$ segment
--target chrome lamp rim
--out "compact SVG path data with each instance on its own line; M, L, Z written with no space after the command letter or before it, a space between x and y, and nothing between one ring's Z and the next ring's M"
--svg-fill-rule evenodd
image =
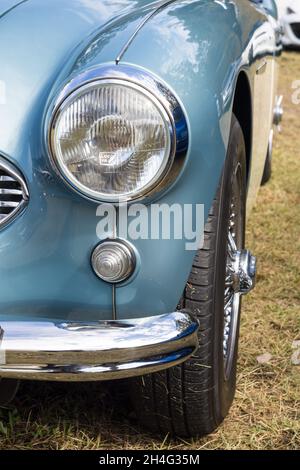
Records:
M152 199L169 188L179 176L184 166L186 160L189 140L187 119L183 107L168 86L152 74L136 67L125 65L105 65L90 69L73 78L65 85L54 103L50 117L50 123L47 130L47 147L53 169L58 176L75 192L91 201L117 204L127 202L137 202L143 200ZM169 130L168 142L169 148L169 154L158 178L153 178L147 186L134 194L112 195L89 190L78 182L74 182L63 170L59 163L54 149L55 125L63 108L75 94L86 87L109 83L122 84L130 88L137 89L149 98L157 108Z

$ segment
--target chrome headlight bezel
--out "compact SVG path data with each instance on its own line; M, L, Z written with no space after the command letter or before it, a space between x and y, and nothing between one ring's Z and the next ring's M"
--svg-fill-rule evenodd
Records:
M65 86L55 102L51 113L47 136L50 158L55 172L74 190L81 195L93 201L115 203L137 201L151 198L164 191L175 181L182 170L186 159L188 144L188 125L182 105L168 87L151 74L135 67L121 65L116 66L102 66L87 71L74 78ZM137 90L151 101L159 112L169 131L168 141L169 145L169 154L166 163L157 176L149 185L134 194L121 196L107 193L100 193L93 190L89 190L78 182L72 175L65 171L55 151L55 126L61 114L75 95L96 84L115 84L124 85Z

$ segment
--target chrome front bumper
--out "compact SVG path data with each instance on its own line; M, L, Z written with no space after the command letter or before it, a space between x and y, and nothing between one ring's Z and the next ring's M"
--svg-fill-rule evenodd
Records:
M185 312L175 312L170 314L142 319L121 321L101 321L87 324L83 323L19 322L10 321L1 322L0 339L0 378L60 381L80 381L107 380L123 378L147 374L171 367L188 359L198 349L198 340L197 336L198 322Z

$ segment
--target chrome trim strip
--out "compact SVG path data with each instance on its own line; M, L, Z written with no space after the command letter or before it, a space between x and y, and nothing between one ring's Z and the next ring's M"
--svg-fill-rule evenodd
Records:
M22 200L19 204L11 201L0 201L0 207L10 207L15 208L11 213L2 217L0 215L0 229L2 228L15 219L15 218L25 207L29 201L29 194L27 186L25 180L22 175L20 171L16 169L14 165L13 165L0 155L0 169L9 175L4 177L3 181L11 182L16 181L20 184L21 188ZM15 194L19 195L20 193L15 190L5 189L1 189L0 194Z
M11 208L15 208L19 206L19 203L18 202L10 201L0 201L0 207Z
M275 106L273 112L273 124L278 127L279 127L282 121L283 117L283 107L282 105L283 101L283 97L281 94L280 96L276 96L275 101Z
M1 189L0 187L0 196L1 194L6 195L18 195L22 196L23 192L22 190L14 189ZM5 181L4 179L1 181ZM10 180L8 181L12 181L14 180Z
M166 1L164 0L158 4L156 8L152 11L143 19L134 32L128 40L124 45L115 60L117 66L132 43L139 32L151 18L155 16L158 12L166 7L170 4L175 2L177 0L170 0Z
M256 70L256 74L259 75L261 75L265 73L267 69L267 62L266 60L264 61L260 64Z
M0 346L0 377L36 380L75 381L108 380L147 374L174 366L188 359L198 349L198 322L188 312L176 312L169 314L141 319L117 321L102 321L86 324L82 322L78 323L29 322L9 321L1 322L2 338Z
M269 141L268 154L272 156L271 157L272 159L273 149L274 133L274 129L271 129L270 132L269 137Z
M65 86L54 104L51 114L50 125L47 131L47 142L50 159L54 170L59 177L70 187L85 198L99 202L106 202L115 203L135 201L139 201L154 197L167 189L177 178L181 172L184 166L187 154L189 140L187 119L181 104L175 96L167 86L152 74L136 67L119 64L118 66L105 64L86 71L74 78ZM142 89L161 105L170 120L170 136L171 148L169 160L159 180L152 186L150 186L136 195L120 197L101 196L97 197L91 191L91 195L84 192L76 185L60 170L59 165L56 161L55 154L53 150L53 137L55 125L61 107L76 90L93 82L108 81L115 81L126 82L132 86L136 86Z

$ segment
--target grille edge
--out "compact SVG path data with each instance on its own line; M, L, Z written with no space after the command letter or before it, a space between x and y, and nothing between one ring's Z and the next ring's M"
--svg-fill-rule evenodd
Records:
M21 173L14 166L1 156L0 157L0 229L5 225L12 221L25 206L28 203L29 195L26 183Z

